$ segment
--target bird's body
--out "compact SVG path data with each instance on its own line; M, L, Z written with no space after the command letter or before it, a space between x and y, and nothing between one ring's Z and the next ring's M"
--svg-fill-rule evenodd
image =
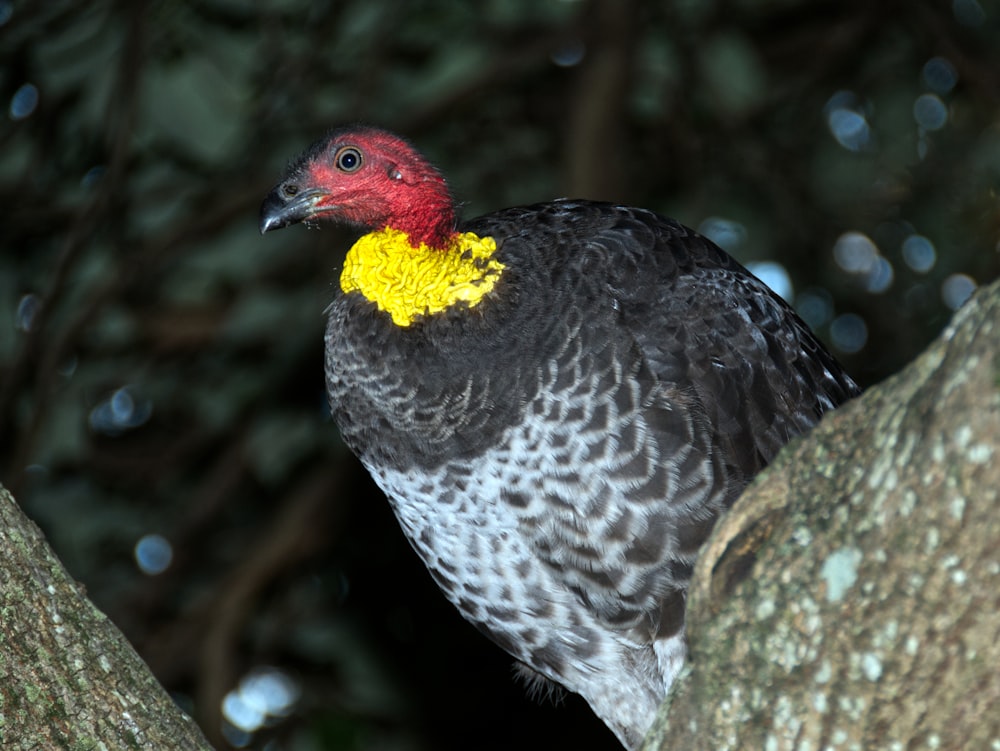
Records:
M263 230L328 213L382 231L366 236L348 255L339 295L330 306L326 345L327 383L332 411L345 440L388 496L405 533L448 599L476 626L526 666L582 695L628 748L636 747L683 661L684 595L695 557L717 517L789 439L808 430L828 410L857 393L854 384L787 305L719 248L681 225L648 211L602 203L562 201L506 210L471 221L458 234L451 214L434 204L425 223L345 215L353 200L312 198L308 216L300 215L316 162L337 166L345 149L357 150L365 167L418 189L436 173L414 153L386 161L383 153L410 148L382 131L337 131L298 162L261 209ZM430 281L441 256L462 266ZM442 303L428 303L422 289L444 288Z

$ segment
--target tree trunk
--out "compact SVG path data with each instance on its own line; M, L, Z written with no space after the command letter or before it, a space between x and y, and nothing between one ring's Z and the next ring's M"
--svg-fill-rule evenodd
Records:
M698 563L689 600L690 661L645 741L644 751L751 749L1000 749L1000 308L1000 284L992 284L966 305L932 347L911 366L824 420L808 437L793 444L758 478L719 525Z
M23 515L10 494L0 486L0 746L4 749L102 749L211 750L196 724L178 708L119 631L89 600L56 558L37 527Z

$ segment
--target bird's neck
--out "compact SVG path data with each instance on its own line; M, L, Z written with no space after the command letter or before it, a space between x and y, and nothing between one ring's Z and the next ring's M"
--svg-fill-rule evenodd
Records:
M341 288L346 293L357 291L390 315L396 326L408 327L420 318L441 312L460 303L473 308L486 297L506 268L495 258L496 244L492 237L478 237L473 233L453 233L443 241L444 246L432 247L423 242L414 245L407 232L387 227L362 236L347 254L341 276Z
M424 244L431 248L448 249L456 232L455 205L444 179L433 167L421 161L395 168L398 179L405 187L405 201L397 196L387 208L389 209L383 220L370 223L370 227L390 226L405 233L414 248Z

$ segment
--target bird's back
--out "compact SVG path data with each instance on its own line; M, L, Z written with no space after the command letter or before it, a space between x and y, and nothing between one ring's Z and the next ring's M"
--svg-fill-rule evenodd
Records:
M327 339L327 375L333 413L346 440L385 491L410 541L450 600L475 624L522 662L584 696L627 746L636 745L682 661L684 594L696 554L718 516L790 438L809 429L827 411L857 393L856 386L787 305L720 249L690 230L650 212L600 203L561 201L499 212L470 222L464 229L495 238L503 273L492 292L476 307L460 305L401 328L358 293L343 294L332 304Z

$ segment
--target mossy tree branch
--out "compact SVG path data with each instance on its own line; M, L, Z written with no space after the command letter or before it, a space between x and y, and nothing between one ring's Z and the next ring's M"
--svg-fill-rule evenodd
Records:
M74 749L149 749L185 751L207 751L211 748L194 722L177 707L115 625L88 600L81 586L70 577L34 524L25 517L8 491L0 486L0 746L4 749Z

